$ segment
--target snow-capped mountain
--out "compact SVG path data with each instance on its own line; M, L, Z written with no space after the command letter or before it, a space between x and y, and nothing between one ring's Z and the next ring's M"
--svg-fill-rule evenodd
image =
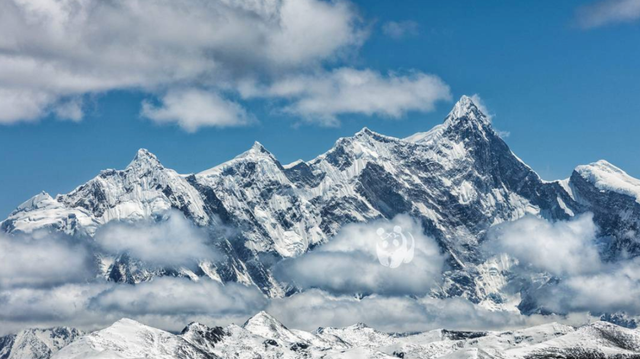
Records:
M180 337L164 331L147 326L129 319L122 319L108 328L91 333L82 337L63 348L52 356L53 359L119 358L128 358L132 359L145 358L170 359L174 358L187 359L212 359L217 357L213 354L202 351Z
M166 359L203 358L291 358L529 358L636 358L640 356L640 331L621 327L607 322L596 322L576 328L555 323L546 324L513 331L493 332L470 332L441 329L418 333L405 334L380 332L363 324L358 324L344 328L320 328L313 333L287 328L267 313L261 312L249 319L243 326L232 324L226 327L211 327L198 323L191 323L178 335L173 334L147 326L129 319L123 319L106 328L78 338L52 355L52 359L95 358L162 358ZM26 351L0 358L28 359L35 358L50 358L50 355L34 356Z
M49 359L51 355L80 337L84 334L76 329L64 327L44 329L34 329L24 330L16 334L0 337L0 359Z
M463 96L443 122L431 130L402 139L382 135L365 128L351 137L339 139L329 151L308 162L298 161L284 166L259 143L230 161L196 174L181 175L163 166L153 154L141 149L125 170L107 170L70 193L53 197L43 192L20 205L0 226L5 233L28 233L38 230L60 231L81 238L90 238L106 224L116 222L162 221L167 210L178 210L195 225L206 229L225 257L215 261L198 263L198 271L186 273L179 268L155 268L125 253L112 258L103 253L96 253L102 264L101 276L115 282L137 283L161 275L188 276L207 276L223 282L233 281L256 286L271 297L283 296L296 289L276 281L270 268L282 258L295 257L329 240L345 225L408 214L420 221L425 233L435 238L449 259L448 268L436 296L463 296L476 303L498 304L504 301L498 292L509 280L509 258L484 258L478 247L491 226L530 214L554 221L570 218L585 212L594 212L594 220L609 241L602 255L609 260L640 255L640 182L605 161L578 167L567 180L546 182L516 156L493 128L490 121L469 97ZM536 304L526 303L520 307L524 312L535 312Z

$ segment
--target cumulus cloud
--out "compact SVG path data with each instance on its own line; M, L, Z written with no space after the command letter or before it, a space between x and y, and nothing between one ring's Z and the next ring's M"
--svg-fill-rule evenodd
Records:
M291 100L284 108L285 112L302 117L310 121L330 126L339 124L338 116L352 114L375 115L396 119L411 111L424 112L432 111L437 102L451 99L450 87L436 76L419 72L404 74L389 73L385 75L371 70L361 70L345 67L327 72L319 72L311 74L298 74L283 78L266 87L259 87L246 84L239 89L245 97L262 97Z
M385 35L394 39L400 39L406 36L412 35L416 35L418 33L419 27L418 23L410 20L400 21L401 22L390 21L383 24L382 29Z
M546 287L534 294L536 299L544 307L559 313L566 313L580 311L587 311L600 314L605 313L623 312L633 315L640 315L640 304L637 299L640 295L640 258L631 260L626 260L616 263L601 264L602 269L598 272L572 276L565 278L556 285Z
M65 106L68 98L77 98L87 94L122 89L133 89L156 93L173 86L184 84L211 86L235 81L246 76L261 76L311 66L358 48L367 37L367 32L353 6L345 1L330 2L317 0L252 0L232 1L222 0L202 1L198 0L158 1L130 0L63 0L9 0L0 2L0 82L0 122L5 123L36 119L51 113L76 120L80 119L81 101L72 107Z
M336 237L329 242L299 257L283 261L276 269L276 275L293 283L301 289L318 288L337 294L369 294L374 293L382 295L426 295L440 279L444 258L433 239L424 235L420 225L407 216L399 216L391 221L376 221L365 224L354 224L345 226ZM405 236L412 236L415 241L413 258L407 263L403 263L395 268L382 265L378 257L378 244L382 239L378 233L380 227L387 233L393 232L395 226L400 227ZM411 246L411 237L406 245Z
M488 235L488 240L484 245L493 253L506 253L520 261L521 265L528 266L540 271L545 271L558 276L566 276L599 271L601 267L601 260L595 244L597 228L592 219L592 214L586 214L569 221L550 222L540 218L529 216L513 222L508 222L493 228Z
M64 283L79 282L91 279L95 270L95 266L89 253L85 247L61 236L44 233L35 233L29 236L12 236L0 234L0 288L28 286L35 287L50 287Z
M611 24L619 23L632 22L640 19L640 1L636 0L601 0L594 3L579 8L577 12L577 19L580 26L584 28L593 28Z
M163 266L188 266L197 264L198 260L207 259L212 260L217 259L221 256L215 251L206 234L203 230L198 228L176 211L167 213L167 219L160 222L142 222L130 224L118 223L110 224L102 228L96 233L95 240L100 249L108 253L116 255L125 253L148 264Z
M525 270L521 273L524 277L543 272L553 275L554 279L541 286L536 284L528 293L538 306L555 313L569 313L590 312L598 315L605 313L625 312L632 315L640 315L640 303L636 300L640 295L640 258L620 259L614 262L603 261L599 252L599 244L596 239L598 230L592 219L592 214L586 214L568 221L551 222L535 217L527 217L495 227L488 233L488 241L484 244L489 253L505 253L517 259Z
M161 100L162 104L158 107L147 101L143 103L142 111L142 115L158 123L175 123L184 129L189 132L194 132L202 127L228 127L248 125L251 121L251 117L242 106L237 103L223 98L215 93L194 89L189 89L180 91L172 91L166 94Z

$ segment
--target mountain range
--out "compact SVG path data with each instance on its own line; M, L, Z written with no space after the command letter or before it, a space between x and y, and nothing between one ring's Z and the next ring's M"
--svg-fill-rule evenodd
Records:
M441 329L418 333L383 333L360 323L344 328L319 328L313 332L289 329L266 312L259 312L241 326L234 324L224 327L211 327L195 322L188 325L177 335L142 324L130 319L122 319L107 328L82 336L76 331L66 328L22 332L15 336L0 338L0 359L65 359L108 358L128 359L149 358L163 359L274 358L485 358L640 358L640 330L628 329L606 322L599 321L575 328L557 323L550 323L519 330L496 332L453 331Z
M345 224L360 223L407 214L421 222L423 231L434 238L448 258L448 269L436 296L460 296L477 303L484 301L500 302L502 293L486 278L498 283L508 281L508 265L487 261L479 249L488 229L498 224L531 215L554 221L569 219L589 211L606 242L600 254L609 261L637 256L640 252L640 182L604 160L577 167L567 180L545 181L512 152L471 98L463 96L443 122L431 130L402 139L382 135L365 128L352 137L340 138L330 150L314 159L283 165L259 143L230 161L196 174L180 174L162 165L155 155L141 148L125 170L104 170L96 177L67 194L52 196L43 192L23 203L0 224L2 231L15 234L46 230L90 240L101 227L114 222L162 221L167 210L177 210L195 225L205 229L224 256L216 260L199 262L196 271L147 264L126 253L111 254L95 253L100 262L100 276L114 282L139 283L160 275L183 276L206 276L221 282L238 282L260 288L268 297L281 297L296 291L295 285L278 282L270 268L283 258L296 257L330 240ZM527 301L524 286L521 310L532 313L541 309ZM495 276L480 275L489 269Z

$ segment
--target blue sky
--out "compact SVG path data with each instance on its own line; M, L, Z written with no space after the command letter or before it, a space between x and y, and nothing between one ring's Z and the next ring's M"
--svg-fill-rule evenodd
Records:
M132 73L119 72L118 58L85 71L80 53L67 53L65 30L60 30L61 41L40 42L13 34L24 45L18 50L0 41L0 95L15 102L0 100L0 123L0 184L0 218L5 216L23 201L43 190L53 194L67 192L96 175L101 169L125 167L140 147L148 148L167 166L185 174L210 168L248 149L256 139L286 164L299 158L308 160L329 149L338 137L349 136L366 126L377 132L400 137L427 130L442 121L457 98L464 94L478 94L493 116L494 127L511 134L505 139L514 152L546 179L567 178L575 166L604 158L636 177L640 177L640 99L640 7L637 0L571 1L412 1L356 1L329 4L325 14L312 17L314 34L305 32L301 46L287 46L301 39L286 37L279 51L285 59L270 54L266 63L249 48L236 57L229 55L228 43L208 49L224 68L227 76L211 85L202 73L174 81L158 71L139 81L133 75L159 64L158 68L187 63L186 70L196 67L187 57L174 60L174 47L160 54L170 54L166 63L149 63ZM327 114L325 108L310 110L292 98L276 94L275 85L293 77L308 89L332 77L339 68L373 75L376 86L398 86L392 79L411 84L409 91L430 91L432 85L418 81L437 76L448 89L448 95L441 87L433 97L410 97L407 104L387 104L399 112L389 113L372 106L365 108L347 103ZM180 122L170 102L170 95L186 87L204 89L216 97L207 97L203 109L217 114L217 120L188 113L196 122ZM28 48L22 57L69 67L58 72L28 73L19 62L4 63L9 53ZM15 100L18 86L24 94L43 99L35 105ZM198 35L173 31L180 46ZM242 81L249 77L259 80L252 88L257 95L249 95ZM317 100L326 98L327 93L302 93L299 98ZM174 46L140 33L140 40L156 41L153 46ZM118 44L117 36L105 46L127 49L130 44ZM101 71L106 75L97 80L83 75ZM107 81L113 73L127 80ZM93 49L101 59L113 55ZM35 33L43 28L24 25ZM434 106L422 106L414 101L425 101ZM226 110L218 113L216 103ZM38 0L42 5L54 0Z

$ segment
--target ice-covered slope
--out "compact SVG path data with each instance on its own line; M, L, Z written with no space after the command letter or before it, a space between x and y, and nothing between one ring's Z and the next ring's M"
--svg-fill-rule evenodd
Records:
M118 358L137 359L141 358L170 359L178 358L183 359L212 359L217 358L214 354L206 352L192 345L183 338L161 330L144 325L129 319L122 319L106 329L97 331L80 338L53 355L52 359L81 359L96 358L113 359Z
M64 327L44 329L32 329L24 330L14 335L10 335L0 338L0 359L48 359L56 352L81 336L83 333L75 329Z

